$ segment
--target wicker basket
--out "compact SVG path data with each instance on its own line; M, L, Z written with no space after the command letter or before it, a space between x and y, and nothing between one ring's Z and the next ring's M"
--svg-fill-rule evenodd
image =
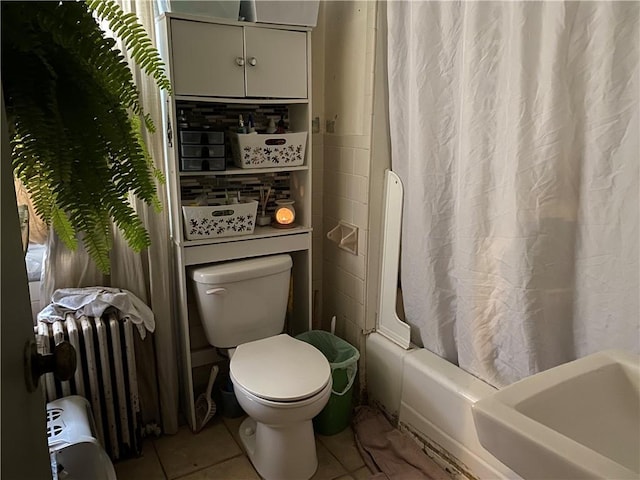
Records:
M307 132L280 134L239 134L231 132L231 144L235 166L245 169L271 167L303 166L307 140Z
M252 234L254 230L258 201L249 201L251 202L227 205L213 206L182 206L185 229L185 236L187 240L194 240L232 236Z

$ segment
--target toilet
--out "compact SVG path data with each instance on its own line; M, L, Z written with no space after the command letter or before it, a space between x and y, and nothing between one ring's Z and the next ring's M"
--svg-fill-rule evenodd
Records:
M311 345L283 333L288 297L292 261L290 255L275 255L192 268L189 274L194 283L196 301L207 340L212 346L230 350L230 375L238 402L248 415L239 428L240 438L256 470L265 480L302 480L310 478L318 468L312 420L326 405L331 394L332 380L329 362L321 352Z

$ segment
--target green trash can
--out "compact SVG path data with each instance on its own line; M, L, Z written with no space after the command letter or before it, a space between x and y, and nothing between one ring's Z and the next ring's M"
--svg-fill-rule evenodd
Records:
M360 355L357 349L342 339L328 332L319 330L313 330L299 334L296 338L312 345L322 352L329 361L332 372L332 391L329 401L322 411L313 419L314 430L318 433L324 435L334 435L344 430L349 424L351 419L352 407L353 386L357 372L357 362Z

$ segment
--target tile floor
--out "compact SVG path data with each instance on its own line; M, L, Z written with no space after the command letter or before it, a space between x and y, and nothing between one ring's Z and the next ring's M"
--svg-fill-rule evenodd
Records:
M187 426L182 426L177 434L144 441L142 457L116 463L115 467L118 480L252 480L261 480L259 476L252 466L241 446L238 434L239 425L244 418L228 419L217 415L204 430L194 435ZM319 466L312 480L361 480L368 479L371 473L364 463L355 445L353 432L350 427L344 431L334 436L317 436L317 449Z

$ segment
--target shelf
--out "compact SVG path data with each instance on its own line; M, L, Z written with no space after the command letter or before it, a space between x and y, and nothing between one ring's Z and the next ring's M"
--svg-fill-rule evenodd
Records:
M233 237L234 240L223 243L212 243L196 244L192 241L188 242L189 246L183 249L183 265L187 266L219 262L224 261L305 250L309 250L311 246L311 229L307 228L291 229L287 235L270 235L266 233Z
M205 102L216 103L235 104L258 105L272 105L309 104L309 98L248 98L226 97L214 97L185 95L175 95L175 101L196 102Z
M277 228L269 226L265 226L263 227L255 227L254 233L249 235L242 235L231 237L212 238L197 240L186 240L181 243L181 247L190 247L214 244L228 243L247 240L291 235L310 232L313 231L311 227L300 226L286 229Z
M267 173L287 172L294 171L302 171L310 169L305 165L300 166L280 167L252 168L254 169L245 169L234 167L219 171L192 171L194 172L182 171L178 173L180 177L216 176L235 175L251 175Z
M197 109L194 124L215 124L224 132L237 128L238 116L255 110L256 116L288 118L289 129L308 132L304 161L306 165L244 169L234 166L222 171L180 171L180 142L170 147L165 143L168 194L172 235L171 241L175 264L177 317L176 342L179 347L181 407L190 426L195 429L196 423L193 369L222 360L215 348L204 344L202 326L195 305L189 270L199 266L288 253L292 259L292 312L288 329L293 333L309 330L313 308L312 246L312 161L311 35L311 27L247 23L179 14L165 13L157 21L159 46L175 90L183 94L169 97L163 92L163 116L165 129L172 128L177 135L179 109ZM269 183L278 196L286 196L295 200L300 225L294 228L256 227L253 234L185 241L182 200L206 192L212 203L224 195L225 186L252 196L264 183ZM266 52L259 69L238 69L234 60L236 49L243 56L247 44L257 45ZM230 58L232 62L208 62L204 67L201 58ZM216 42L222 35L223 30L236 39L232 42ZM306 88L284 88L295 79L306 84ZM280 45L279 40L285 33L296 41ZM272 75L262 68L279 64ZM265 97L244 97L240 90ZM229 27L242 27L240 39L237 34L238 29ZM305 58L295 61L291 59L303 54ZM292 62L301 69L290 70ZM231 91L241 96L228 97ZM202 55L193 54L195 50L201 51ZM296 32L304 32L304 39Z
M191 351L191 367L194 368L206 365L209 365L221 359L221 357L216 353L216 348L211 346Z
M234 25L247 27L275 29L290 30L310 32L313 27L309 26L296 25L274 24L263 23L243 21L218 17L213 17L205 15L179 12L164 12L157 17L156 22L164 17L168 19L175 18L181 20L187 20L210 23L229 25Z

